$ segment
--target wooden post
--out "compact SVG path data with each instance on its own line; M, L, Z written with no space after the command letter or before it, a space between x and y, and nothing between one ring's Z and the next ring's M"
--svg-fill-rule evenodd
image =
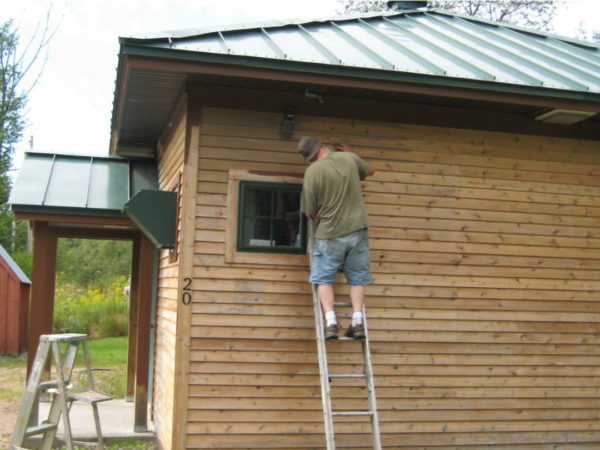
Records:
M198 154L200 142L199 111L189 111L186 135L186 155L183 172L183 188L178 282L177 333L175 361L175 396L173 410L172 448L187 448L187 431L189 392L189 375L191 338L192 297L189 302L183 302L183 286L188 286L186 278L193 279L195 231L198 159Z
M133 242L132 251L132 265L130 285L130 307L129 326L127 376L126 397L126 401L133 401L135 390L136 359L137 339L137 325L138 303L139 279L139 263L140 239L136 238Z
M27 374L29 376L38 345L40 334L52 334L55 280L57 245L57 237L47 222L36 222L34 224L34 248L32 278L31 297L29 313L28 351Z
M142 432L147 430L147 412L149 371L149 366L150 318L151 308L153 255L155 249L152 243L145 235L141 235L139 250L138 268L137 311L137 327L135 368L136 368L135 384L134 427L134 432Z

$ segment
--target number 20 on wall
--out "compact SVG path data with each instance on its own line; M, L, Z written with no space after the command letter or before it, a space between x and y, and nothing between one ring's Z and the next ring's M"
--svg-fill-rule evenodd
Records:
M188 305L191 303L192 299L192 290L191 286L192 282L192 278L187 277L185 278L184 279L184 283L182 297L182 302L184 305Z

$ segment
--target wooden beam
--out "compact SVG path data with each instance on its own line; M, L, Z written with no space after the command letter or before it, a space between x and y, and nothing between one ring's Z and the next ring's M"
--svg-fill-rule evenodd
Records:
M134 431L139 432L147 431L147 410L148 396L150 335L152 291L153 259L155 248L150 240L142 234L140 240L137 269L138 269L137 296L137 326L135 367L136 367L134 403Z
M128 351L127 372L126 401L133 401L135 393L136 355L137 343L137 323L138 305L139 300L138 296L139 288L139 266L140 238L138 237L133 241L132 256L132 265L130 285L130 305Z
M132 229L136 229L135 224L127 217L118 217L82 215L48 214L50 213L33 213L15 212L16 218L21 220L42 221L50 223L67 224L79 224L85 226L107 226L126 227Z
M47 222L37 222L33 222L34 230L34 246L31 297L29 313L27 376L30 373L37 349L40 335L52 333L55 280L57 244L57 237Z
M113 240L133 240L137 238L139 231L126 229L102 228L97 229L93 228L81 227L76 228L67 226L52 226L51 226L58 238L69 238Z

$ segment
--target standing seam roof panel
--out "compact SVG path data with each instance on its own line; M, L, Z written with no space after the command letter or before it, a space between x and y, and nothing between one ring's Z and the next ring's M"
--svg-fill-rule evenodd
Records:
M381 39L387 42L404 55L410 57L414 61L421 65L434 75L445 75L447 71L411 50L405 45L404 45L392 36L389 36L374 26L360 19L358 20ZM407 61L403 61L403 66L397 65L399 67L404 67L408 72L409 68ZM406 35L402 29L395 29L394 31L403 33L404 37ZM381 24L382 27L385 24Z
M470 73L469 78L474 78L477 73L480 78L490 81L494 81L496 77L489 72L473 64L463 57L458 56L456 49L454 53L448 52L439 52L439 57L445 60L453 66L459 68L458 72L455 68L452 72L449 67L445 68L443 75L447 75L466 76L466 74L460 74L459 70L468 70ZM412 39L418 41L422 46L427 47L429 51L436 52L438 48L433 44L443 40L437 35L431 36L430 28L425 30L429 32L429 36L421 36L424 27L421 23L415 20L410 15L405 18L412 24L411 35ZM404 29L396 23L388 19L384 18L384 22L389 24L399 30L408 34L408 31ZM458 53L465 50L458 46Z
M305 28L301 25L298 25L298 29L300 30L302 35L310 45L314 46L320 54L328 59L330 63L335 64L341 64L342 60L330 51L320 42Z
M549 95L553 89L558 96L571 96L575 93L600 93L600 49L597 45L514 26L432 9L424 9L397 13L360 15L302 21L275 22L261 25L252 24L241 27L176 32L145 38L122 38L124 53L157 48L183 50L197 53L200 60L204 53L245 57L256 57L278 61L278 67L285 67L285 62L321 64L319 72L342 75L345 67L354 76L360 76L356 69L367 71L374 69L389 73L383 77L407 74L413 80L443 85L457 81L466 86L473 80L481 81L491 89L531 93L540 88ZM310 65L296 65L289 66L295 70L310 70ZM270 66L270 62L256 60L257 66ZM243 64L252 66L252 59L244 59ZM231 59L237 65L241 60Z
M564 70L570 74L581 78L588 82L598 85L598 80L594 73L579 66L573 65L570 60L572 60L572 56L566 59L565 58L565 53L553 48L538 40L530 39L528 44L532 50L539 55L541 60L550 61L556 63L552 66L558 68L554 70ZM508 29L504 29L499 32L506 35L517 45L521 45L514 41L517 36L513 36L520 33ZM596 76L600 67L600 66L595 69Z
M556 72L549 71L534 60L531 59L531 55L527 55L518 53L513 45L508 44L505 39L496 32L491 31L485 27L477 27L465 19L455 18L453 20L459 21L462 29L471 36L482 41L487 46L497 52L499 58L508 59L512 60L513 64L520 65L519 69L524 72L529 74L539 80L540 84L547 87L574 89L586 89L587 87L578 83L574 83L567 78ZM519 49L528 49L523 46L519 46Z
M455 27L449 27L445 20L437 17L427 15L430 23L421 25L430 29L432 33L438 33L442 35L447 42L455 42L455 47L464 49L466 53L465 57L470 58L474 64L478 64L493 73L496 70L495 81L507 83L527 83L534 86L541 86L541 80L504 61L495 58L490 54L476 48L472 39L468 39L467 33L458 32ZM489 47L488 43L484 43L484 45Z

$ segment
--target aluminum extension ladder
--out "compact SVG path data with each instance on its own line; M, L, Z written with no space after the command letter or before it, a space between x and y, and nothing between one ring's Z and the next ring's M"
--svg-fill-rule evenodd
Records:
M10 450L18 450L23 449L27 438L36 435L42 435L40 449L47 450L52 448L60 419L62 414L65 433L65 444L68 450L72 449L74 443L72 438L69 411L73 401L82 401L92 405L98 441L94 444L100 449L104 448L100 424L97 403L111 399L111 397L95 392L86 334L52 334L40 336L39 344L11 441ZM82 344L89 387L87 390L73 386L70 382L76 355L80 343ZM47 419L38 425L28 426L33 408L37 406L37 397L43 391L53 396ZM42 382L43 373L49 359L53 360L55 369L55 380ZM66 343L66 350L62 353L58 344ZM79 445L88 445L91 443L84 443L74 442Z
M329 369L326 344L324 337L325 322L316 285L312 284L313 301L318 352L324 420L327 450L336 450L334 426L334 417L366 416L370 418L373 446L373 450L381 450L381 443L375 389L370 350L370 345L365 307L363 306L363 324L365 332L365 339L361 341L364 369L362 374L330 374ZM351 379L364 379L367 387L369 411L332 411L331 387L332 379ZM309 257L312 265L313 232L309 238ZM352 303L336 302L334 306L352 306ZM353 338L340 337L338 341L354 341ZM310 227L312 232L314 225Z

